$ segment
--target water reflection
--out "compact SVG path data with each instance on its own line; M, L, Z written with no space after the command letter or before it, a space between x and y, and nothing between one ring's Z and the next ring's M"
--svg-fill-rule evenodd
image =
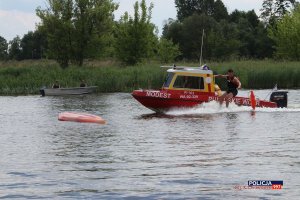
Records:
M237 132L237 128L240 124L239 115L234 113L229 113L225 114L225 120L226 118L225 124L226 128L226 132L232 134L232 135L236 135L238 131Z
M177 116L167 114L159 113L153 113L149 114L143 114L135 119L139 119L141 120L148 119L161 118L170 119L181 119L179 118L186 119L191 119L208 120L212 120L216 117L214 115L210 114L189 114Z

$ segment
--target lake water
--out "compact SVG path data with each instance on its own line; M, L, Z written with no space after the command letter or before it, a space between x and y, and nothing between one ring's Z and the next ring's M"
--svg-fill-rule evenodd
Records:
M73 97L42 97L36 96L0 97L1 108L0 139L0 199L127 199L246 199L250 198L271 199L300 199L300 90L291 90L289 94L289 109L259 109L253 114L249 108L231 105L229 109L219 108L217 104L210 103L198 108L171 111L163 115L158 115L145 108L132 98L130 94L121 93ZM64 111L78 111L99 115L108 121L108 125L86 124L57 121L58 114ZM283 180L283 190L237 190L235 186L246 186L249 180ZM269 91L263 90L254 92L263 99ZM242 95L247 95L249 91L242 91Z

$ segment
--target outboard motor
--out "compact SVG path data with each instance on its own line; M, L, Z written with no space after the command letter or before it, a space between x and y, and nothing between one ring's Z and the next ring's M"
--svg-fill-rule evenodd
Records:
M279 108L287 107L288 96L287 93L289 92L285 91L276 91L272 93L270 97L270 101L273 102L275 102Z
M40 92L42 97L46 96L45 95L45 91L43 90L47 87L43 86L44 87L40 88Z

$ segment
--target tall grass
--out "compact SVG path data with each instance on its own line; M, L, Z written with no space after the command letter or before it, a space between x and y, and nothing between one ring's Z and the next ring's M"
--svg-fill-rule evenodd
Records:
M42 86L50 87L56 79L62 87L74 87L79 86L81 79L85 79L88 85L94 85L98 86L97 92L130 92L135 89L142 88L160 88L165 78L166 70L159 67L159 63L148 64L136 66L122 67L117 63L110 62L98 63L89 63L82 67L72 66L64 70L60 68L57 64L51 61L29 61L25 62L0 63L0 94L5 95L32 94L37 94ZM277 62L268 60L266 61L242 61L218 63L211 62L209 65L216 73L225 73L231 67L240 79L244 88L258 89L261 88L271 88L277 83L279 88L300 88L300 62ZM217 78L217 82L223 89L225 86L226 81ZM197 64L189 63L184 63L184 65L191 66L197 66Z
M253 61L249 60L247 61L228 62L222 63L212 63L212 69L219 73L225 73L230 68L232 68L240 79L244 88L251 89L264 89L273 88L276 83L279 88L285 89L300 88L300 62L278 62L271 60L257 61ZM220 82L220 80L217 81Z
M79 87L81 79L84 79L89 86L94 85L98 86L97 92L130 92L135 89L140 88L160 88L164 79L166 72L157 65L143 65L131 67L105 66L85 66L81 67L71 66L66 69L61 69L57 64L50 64L52 65L30 66L25 65L23 66L16 65L11 67L0 67L0 94L5 95L30 94L38 94L41 87L50 87L57 79L62 87Z

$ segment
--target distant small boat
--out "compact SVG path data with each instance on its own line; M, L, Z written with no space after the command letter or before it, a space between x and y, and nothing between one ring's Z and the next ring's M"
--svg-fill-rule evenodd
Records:
M82 87L64 88L41 88L40 91L41 95L44 96L55 96L72 95L78 95L89 94L95 92L97 86L90 86L88 87Z
M106 121L100 117L95 115L84 113L65 112L64 112L59 114L58 119L60 121L67 121L76 122L87 123L91 123L106 124Z

